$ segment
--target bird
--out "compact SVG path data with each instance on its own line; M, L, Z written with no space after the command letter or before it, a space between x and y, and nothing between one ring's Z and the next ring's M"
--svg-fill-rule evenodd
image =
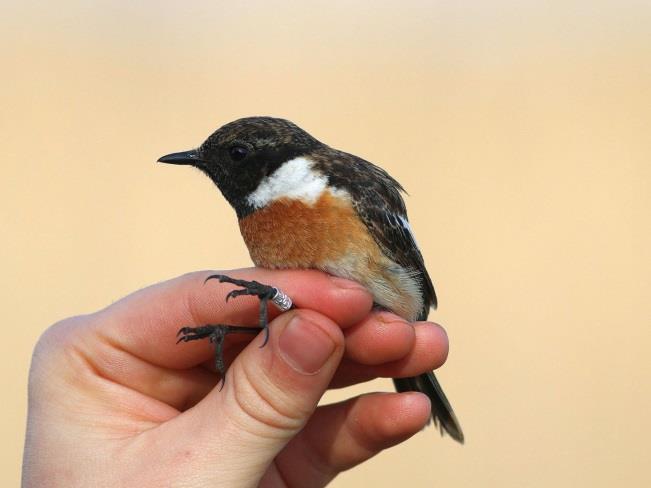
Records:
M401 184L380 167L359 157L326 145L289 120L264 116L253 116L229 122L215 131L197 148L160 157L158 162L194 166L211 179L235 211L241 233L253 262L258 267L274 269L315 269L360 283L371 292L376 307L390 311L411 322L427 319L430 308L437 308L437 296L409 222ZM428 372L417 376L393 379L397 392L414 391L425 393L431 401L433 422L456 441L464 443L464 435L455 414L434 373ZM221 275L208 277L236 284L244 288L230 292L227 298L247 294L262 298L261 325L265 327L266 302L280 291L256 282L246 282ZM181 342L208 337L218 345L218 369L222 369L221 348L224 333L232 332L232 328L215 334L213 326L180 329ZM245 332L260 331L249 328Z

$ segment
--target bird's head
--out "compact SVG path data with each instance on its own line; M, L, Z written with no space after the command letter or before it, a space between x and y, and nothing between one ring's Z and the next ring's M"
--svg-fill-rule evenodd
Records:
M248 197L258 188L262 181L268 178L286 162L299 158L317 149L322 144L306 132L288 120L269 117L247 117L228 123L217 130L197 149L165 155L157 161L164 163L190 165L199 169L212 179L235 210L240 218L254 210Z

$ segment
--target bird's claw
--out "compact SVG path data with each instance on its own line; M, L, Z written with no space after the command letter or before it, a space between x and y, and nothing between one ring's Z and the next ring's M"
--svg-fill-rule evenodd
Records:
M281 311L288 311L292 306L291 299L277 288L254 281L241 280L218 274L207 276L204 282L215 279L222 283L229 283L241 288L232 290L226 294L226 301L241 296L256 296L260 299L259 318L259 327L243 327L221 324L192 327L183 327L177 333L177 343L186 342L208 338L211 343L215 344L215 367L222 377L222 388L225 380L226 368L223 357L223 346L226 335L233 333L248 333L257 334L262 330L266 333L261 348L268 344L269 336L267 310L270 299Z
M229 292L226 296L226 302L230 301L229 300L229 299L238 297L239 296L246 295L250 294L246 291L248 290L241 289L239 290L233 290Z
M277 293L277 289L271 286L260 283L254 280L249 281L232 278L225 275L216 274L208 276L205 280L204 283L212 279L216 279L221 283L229 283L242 288L238 290L233 290L227 294L226 299L233 298L245 295L256 296L261 299L269 300Z
M223 346L225 338L228 334L235 333L239 333L258 334L261 330L257 327L243 327L221 324L208 325L197 327L183 327L178 331L177 336L180 336L176 343L193 341L208 338L211 343L215 344L215 368L221 374L222 381L221 390L225 381L225 376L227 369L223 357Z

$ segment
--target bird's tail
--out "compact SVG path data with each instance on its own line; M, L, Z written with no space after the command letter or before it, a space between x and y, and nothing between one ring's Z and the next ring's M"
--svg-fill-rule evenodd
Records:
M455 440L463 444L464 440L464 436L459 423L450 404L433 372L429 372L416 377L398 378L393 379L397 392L416 391L424 393L430 398L432 409L432 417L434 424L440 426L441 432L445 431Z

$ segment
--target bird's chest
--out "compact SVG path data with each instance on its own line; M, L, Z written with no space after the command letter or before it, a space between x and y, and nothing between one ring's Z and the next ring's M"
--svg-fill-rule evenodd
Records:
M415 320L422 311L423 303L419 282L414 275L396 264L383 253L360 220L349 202L325 192L312 205L297 199L279 199L239 221L240 229L255 265L267 268L314 268L359 282L370 290L376 303L410 320Z
M256 265L271 268L315 268L324 269L330 265L352 255L367 256L378 252L377 246L357 217L349 202L325 192L312 204L299 199L280 198L239 221L239 225L253 261Z

